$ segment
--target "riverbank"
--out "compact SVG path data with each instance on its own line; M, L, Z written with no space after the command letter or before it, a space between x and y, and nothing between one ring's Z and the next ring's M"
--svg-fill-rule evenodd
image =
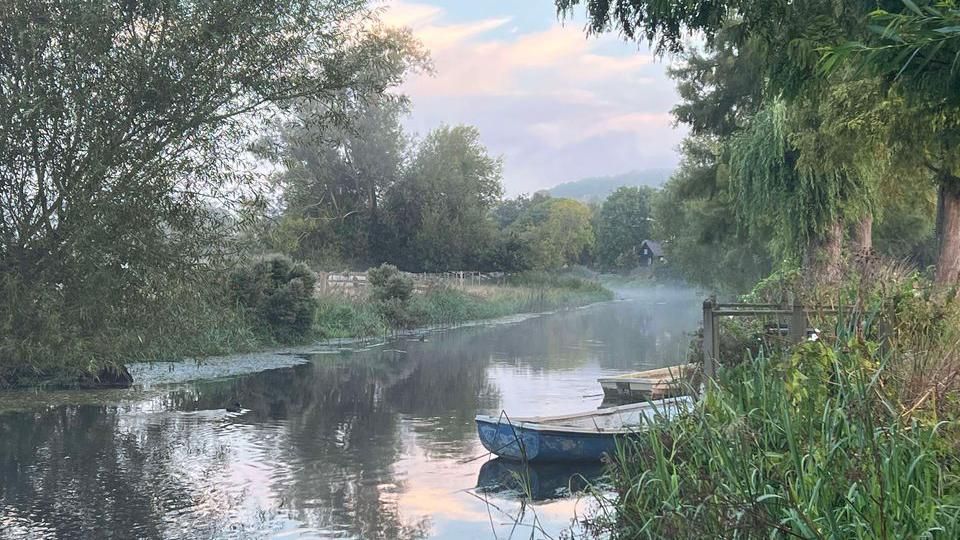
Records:
M581 306L612 299L614 294L597 283L583 279L543 274L525 274L506 278L500 284L454 286L441 284L412 295L403 307L403 319L395 318L396 305L376 301L369 295L328 294L318 297L310 308L308 327L303 334L284 339L283 334L268 331L250 311L229 300L229 295L215 293L228 287L226 283L211 283L203 293L183 294L181 303L159 306L153 320L142 325L139 318L126 327L117 327L113 334L96 336L95 340L71 335L71 347L58 350L59 336L50 336L51 343L19 344L23 362L0 358L0 389L36 386L52 388L93 388L134 383L137 372L130 374L125 367L129 364L163 362L272 351L282 348L301 347L333 339L384 337L418 328L457 325L471 321L493 319L516 314L541 312Z
M820 337L783 351L762 347L756 356L745 355L722 369L703 400L681 420L656 426L643 436L623 445L607 471L616 488L614 498L599 493L607 510L586 521L586 529L602 538L717 538L721 537L878 538L960 537L960 461L955 453L960 441L960 362L955 345L960 341L960 311L954 291L941 291L916 273L900 273L881 267L871 279L864 277L803 299L808 306L832 301L847 306L841 316L816 321Z
M411 296L401 324L391 320L389 313L368 296L326 295L320 298L314 325L315 339L354 338L380 336L415 328L454 325L470 321L484 320L524 313L535 313L579 306L614 299L613 293L601 284L576 277L565 277L543 274L526 274L509 278L500 284L490 285L439 286Z

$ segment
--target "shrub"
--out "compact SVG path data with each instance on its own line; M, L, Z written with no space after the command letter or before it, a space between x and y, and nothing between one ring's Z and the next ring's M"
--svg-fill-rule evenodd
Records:
M410 299L413 294L414 286L412 278L402 273L394 265L384 264L379 267L369 269L367 274L371 287L371 296L376 303L380 312L394 329L406 329L414 325L415 318L410 312Z
M316 301L314 297L315 275L304 263L296 263L285 257L274 257L235 271L231 274L230 287L234 300L240 305L263 327L267 330L272 338L281 342L288 342L302 340L310 333L316 310Z
M900 409L891 406L875 345L853 337L838 347L806 342L785 362L765 355L723 373L704 401L683 418L653 427L647 433L623 444L610 470L619 495L615 514L598 517L590 523L595 533L611 533L614 538L887 538L958 537L960 533L960 488L955 450L944 433L953 429L950 425L902 415Z
M382 301L398 300L401 302L405 302L409 300L413 293L414 285L412 278L400 272L396 266L387 264L383 264L379 267L371 268L367 271L368 280L372 288L372 296L375 300Z

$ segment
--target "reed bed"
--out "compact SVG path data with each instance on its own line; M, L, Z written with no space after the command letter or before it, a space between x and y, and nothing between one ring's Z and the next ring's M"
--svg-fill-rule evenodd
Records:
M881 538L960 538L960 400L957 347L958 322L955 295L938 292L916 276L902 276L896 280L884 280L882 289L858 283L858 294L845 297L850 307L818 341L805 342L785 352L762 349L736 366L724 368L695 407L675 422L657 425L621 445L608 470L615 494L595 493L601 509L583 523L585 530L598 537L629 538Z

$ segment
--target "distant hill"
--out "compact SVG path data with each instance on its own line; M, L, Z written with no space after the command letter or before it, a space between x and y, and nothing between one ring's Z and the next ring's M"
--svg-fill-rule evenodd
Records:
M575 181L560 184L548 190L552 196L570 198L588 202L594 200L599 201L604 199L621 186L640 186L659 187L663 185L672 173L674 169L659 168L657 169L645 169L612 176L587 178Z

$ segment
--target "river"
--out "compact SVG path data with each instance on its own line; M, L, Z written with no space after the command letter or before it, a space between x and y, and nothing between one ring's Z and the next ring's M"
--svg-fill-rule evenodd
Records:
M567 413L599 407L602 398L596 378L682 362L699 314L699 304L693 292L662 289L621 293L627 299L534 317L470 326L377 344L300 351L288 367L194 382L154 375L134 389L92 392L23 392L4 395L0 415L0 538L558 538L578 534L577 520L592 510L592 499L578 494L585 482L602 484L598 468L541 467L523 472L530 480L517 486L514 466L484 456L473 421L475 414L505 412L514 416ZM153 369L157 373L179 373L186 380L197 366L172 365ZM235 401L243 407L239 413L225 411Z

